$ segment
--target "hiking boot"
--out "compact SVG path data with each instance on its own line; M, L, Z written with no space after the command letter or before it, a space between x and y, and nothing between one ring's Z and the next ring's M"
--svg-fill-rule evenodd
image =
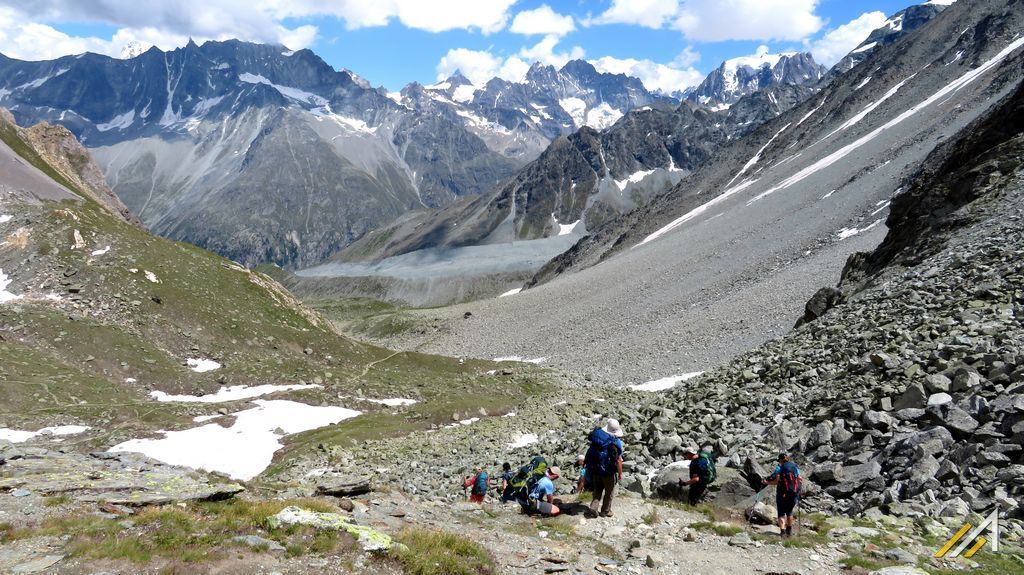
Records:
M785 531L785 535L788 537L791 537L792 535L792 526L787 526Z
M608 518L613 517L613 513L610 511L606 512L601 512L600 515L602 517Z

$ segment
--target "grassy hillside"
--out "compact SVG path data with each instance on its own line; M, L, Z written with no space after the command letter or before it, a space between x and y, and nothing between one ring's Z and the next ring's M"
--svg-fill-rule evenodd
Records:
M213 413L224 404L160 404L147 397L150 390L195 394L215 392L221 385L315 383L323 387L289 395L312 404L337 405L379 413L383 408L354 398L410 397L420 401L407 418L378 413L351 427L353 437L409 431L449 420L457 411L484 406L495 411L506 409L537 385L537 372L505 381L485 374L492 364L384 350L342 337L323 318L303 306L273 279L193 246L157 238L123 220L79 190L41 157L15 126L0 124L0 138L18 155L81 197L81 201L41 202L4 198L0 212L14 217L0 226L0 267L12 280L8 290L22 298L0 305L0 411L4 427L35 429L45 424L80 423L99 429L87 440L97 447L154 430L191 427L194 415ZM188 358L210 358L222 364L222 369L196 374L185 364ZM345 441L349 434L332 428L329 441Z

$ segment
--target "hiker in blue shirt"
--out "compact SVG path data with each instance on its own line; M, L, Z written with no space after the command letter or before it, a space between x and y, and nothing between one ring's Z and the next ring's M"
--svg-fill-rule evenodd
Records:
M781 537L788 537L792 535L792 528L794 521L794 509L799 504L801 482L800 471L796 464L791 461L787 454L783 453L778 456L778 464L773 473L762 482L766 485L772 484L777 485L776 498L776 505L778 512L778 525Z
M555 516L561 513L558 506L554 505L554 498L553 496L555 489L553 481L558 479L560 475L560 469L556 466L548 468L546 475L540 478L529 495L529 499L523 507L528 512L533 512L548 516Z
M578 478L577 483L573 490L574 493L581 493L587 489L587 484L585 460L585 455L579 454L576 465L578 472Z

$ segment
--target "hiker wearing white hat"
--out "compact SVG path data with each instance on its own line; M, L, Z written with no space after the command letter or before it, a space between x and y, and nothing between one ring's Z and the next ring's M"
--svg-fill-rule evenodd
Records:
M590 446L585 457L586 475L593 491L593 499L591 503L591 511L596 513L599 503L601 507L600 515L604 517L612 516L612 503L616 483L622 480L622 460L623 444L620 438L624 435L619 422L613 418L609 418L603 427L595 428L588 437Z
M613 418L608 418L603 429L608 433L617 438L621 438L624 434L618 421Z

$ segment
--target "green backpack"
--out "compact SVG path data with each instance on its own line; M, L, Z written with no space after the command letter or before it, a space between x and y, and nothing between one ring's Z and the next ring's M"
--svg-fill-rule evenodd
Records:
M697 466L698 474L705 483L710 484L714 482L717 477L717 473L714 461L709 454L705 452L700 452L695 462Z
M540 478L547 474L548 465L544 457L540 456L536 456L528 464L524 466L509 480L504 494L502 498L506 500L519 499L526 499L528 495Z

